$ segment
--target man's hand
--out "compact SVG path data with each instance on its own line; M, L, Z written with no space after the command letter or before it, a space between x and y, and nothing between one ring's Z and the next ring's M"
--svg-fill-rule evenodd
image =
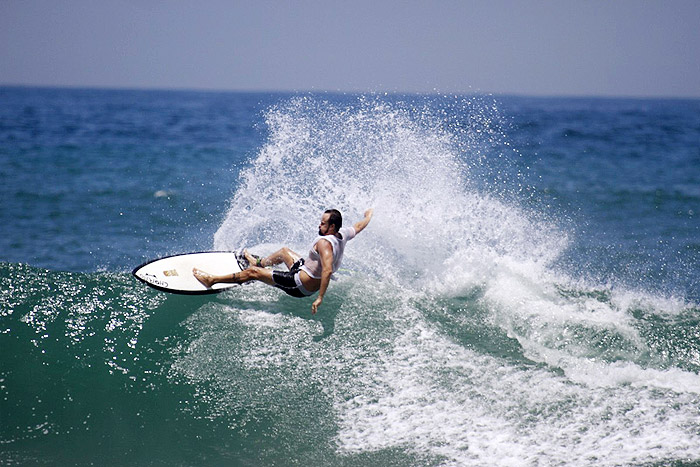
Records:
M316 314L317 311L323 300L323 298L319 296L314 301L312 305L312 314Z
M371 209L366 210L364 214L365 217L353 225L356 234L360 233L369 223L373 215L373 208L369 208Z

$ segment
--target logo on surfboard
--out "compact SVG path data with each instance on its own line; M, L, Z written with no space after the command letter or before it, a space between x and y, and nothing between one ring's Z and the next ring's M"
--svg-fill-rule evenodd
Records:
M155 286L162 287L168 287L168 283L159 279L154 275L145 273L138 276L146 282Z

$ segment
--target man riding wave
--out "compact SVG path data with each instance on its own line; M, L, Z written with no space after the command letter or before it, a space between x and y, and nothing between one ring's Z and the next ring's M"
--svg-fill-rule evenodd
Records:
M318 296L312 304L312 314L316 313L323 300L333 273L337 271L341 263L346 243L367 227L373 215L373 209L368 209L364 214L364 218L350 227L342 227L342 214L336 209L328 209L322 216L318 231L318 236L313 243L307 256L303 257L290 249L285 247L264 258L257 258L244 249L244 255L250 266L241 272L218 276L209 274L196 268L192 271L195 277L208 288L217 283L242 283L250 281L259 281L276 287L295 297L306 297L318 292ZM284 262L289 271L272 270L267 268Z

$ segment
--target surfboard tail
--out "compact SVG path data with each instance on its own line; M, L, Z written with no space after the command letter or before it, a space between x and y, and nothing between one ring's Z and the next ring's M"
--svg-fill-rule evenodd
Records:
M244 252L245 248L241 248L241 249L235 252L238 263L241 270L247 269L250 265L250 263L246 258L244 254ZM251 256L257 260L261 259L261 257L257 255L251 254Z
M248 260L245 257L244 253L244 248L241 248L241 249L235 252L236 258L236 259L241 270L247 269L250 265Z

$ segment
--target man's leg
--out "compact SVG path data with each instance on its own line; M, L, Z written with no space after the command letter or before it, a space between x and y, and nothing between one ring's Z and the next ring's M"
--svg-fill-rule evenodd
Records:
M201 283L207 287L210 287L217 283L234 283L238 284L255 280L263 282L270 285L274 285L274 282L272 278L272 270L267 269L255 266L251 266L243 271L236 273L217 276L207 273L196 268L193 268L192 273Z
M284 263L289 269L300 257L298 254L286 247L284 247L260 261L261 267L255 265L257 261L247 250L244 250L244 254L250 265L248 268L238 273L216 276L205 272L196 268L193 269L193 274L205 287L210 287L217 283L242 283L254 280L260 281L273 286L272 271L264 267Z
M268 267L283 263L289 268L298 260L302 257L292 250L284 246L283 248L262 259L260 262L260 267ZM244 250L244 255L251 265L256 265L257 261L247 250Z

